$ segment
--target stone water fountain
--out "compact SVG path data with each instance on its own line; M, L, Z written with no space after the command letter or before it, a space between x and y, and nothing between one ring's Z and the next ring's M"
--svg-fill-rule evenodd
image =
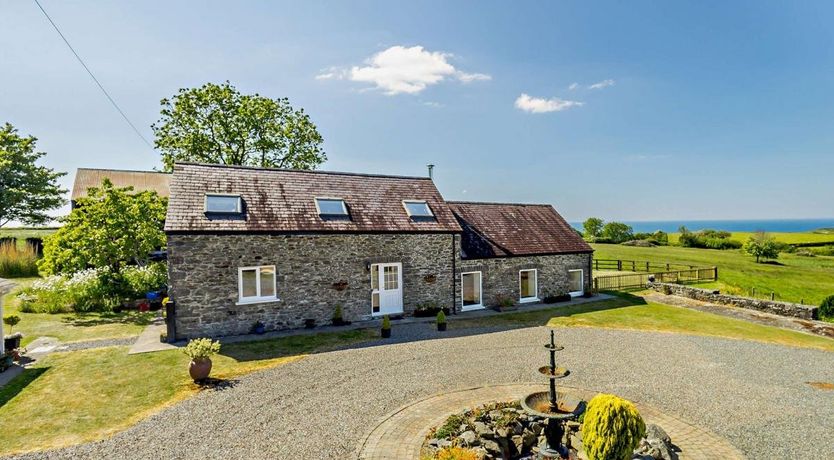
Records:
M565 423L578 417L585 409L586 403L579 399L571 397L556 390L556 381L569 375L568 369L556 366L555 353L565 348L556 344L554 331L550 330L550 343L545 345L550 354L550 364L542 367L538 371L549 378L549 391L532 393L521 400L522 407L530 415L546 419L547 423L544 429L546 443L536 449L537 460L563 459L570 458L570 446L563 443L562 439L565 433Z

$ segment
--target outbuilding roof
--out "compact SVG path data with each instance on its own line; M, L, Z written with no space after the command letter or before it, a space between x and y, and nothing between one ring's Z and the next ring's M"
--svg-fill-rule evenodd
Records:
M557 212L551 205L541 204L522 204L459 202L447 202L463 229L461 248L463 258L469 259L573 253L586 253L594 251Z
M165 197L169 196L169 186L172 174L152 171L142 171L86 168L78 168L75 178L71 196L71 200L75 201L79 198L87 196L88 189L92 187L100 187L104 178L108 178L117 187L123 187L132 186L136 192L147 191L155 191L161 196Z
M428 178L298 170L276 169L187 163L177 163L174 167L170 189L170 198L165 228L166 232L179 233L201 232L205 233L224 232L388 232L406 233L423 232L461 232L461 228L432 181ZM213 215L205 211L206 194L240 195L244 209L239 215ZM349 218L331 218L319 215L315 198L341 198L348 209ZM403 200L425 200L435 218L411 218L406 211Z

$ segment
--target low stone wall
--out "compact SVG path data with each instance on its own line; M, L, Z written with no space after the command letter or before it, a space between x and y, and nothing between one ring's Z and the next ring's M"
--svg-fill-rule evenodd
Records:
M719 291L696 288L677 284L651 282L646 286L659 292L664 292L664 287L668 287L673 295L690 298L701 301L734 306L783 316L800 318L809 320L818 318L818 307L786 302L773 301L720 294Z

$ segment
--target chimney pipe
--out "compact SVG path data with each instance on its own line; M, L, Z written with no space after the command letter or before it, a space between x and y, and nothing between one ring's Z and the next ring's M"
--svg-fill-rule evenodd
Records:
M433 169L435 165L433 164L428 164L427 166L428 170L428 174L430 179L433 179Z

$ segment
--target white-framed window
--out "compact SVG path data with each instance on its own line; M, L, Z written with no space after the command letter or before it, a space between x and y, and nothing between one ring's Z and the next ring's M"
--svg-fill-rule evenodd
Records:
M331 198L321 197L315 199L316 206L319 216L348 216L348 212L347 207L343 199L339 198Z
M273 301L277 300L276 270L274 264L267 266L239 267L239 303L249 303Z
M409 217L426 218L435 217L428 203L424 200L403 200L403 205Z
M462 288L461 293L461 306L464 311L483 308L482 295L482 272L478 271L461 273L461 284Z
M572 269L568 271L569 290L569 294L574 297L584 295L584 271L581 269Z
M532 302L538 300L537 291L537 269L525 269L519 271L519 302Z
M228 194L206 194L204 206L205 212L209 213L232 214L240 214L242 211L242 200L240 195Z

